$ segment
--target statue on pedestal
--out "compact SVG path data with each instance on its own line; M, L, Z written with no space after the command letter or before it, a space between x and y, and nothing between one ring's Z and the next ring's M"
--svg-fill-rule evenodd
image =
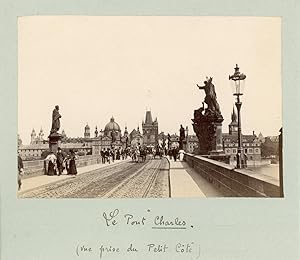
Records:
M52 122L50 134L48 137L49 139L49 150L55 154L57 152L63 136L62 135L58 133L58 131L60 128L60 120L61 116L59 112L59 107L60 106L56 105L53 111L52 116Z
M213 113L221 115L219 104L218 105L215 89L215 87L212 82L212 77L211 77L205 81L204 82L204 86L199 86L197 83L198 88L204 90L206 95L204 101L207 105L207 107L206 112L209 113L213 114Z
M179 150L182 150L183 148L183 143L185 139L185 130L181 124L180 126L180 130L178 131L180 131L179 146Z
M194 111L193 127L199 141L199 154L206 154L219 153L223 151L222 138L222 125L223 119L217 99L215 89L215 87L212 83L212 79L211 77L204 82L204 86L197 85L199 89L204 90L206 95L202 103L202 107ZM205 104L208 106L205 108Z
M52 116L52 125L51 129L50 134L57 133L60 127L60 120L61 116L59 112L59 107L60 106L56 105L53 111Z

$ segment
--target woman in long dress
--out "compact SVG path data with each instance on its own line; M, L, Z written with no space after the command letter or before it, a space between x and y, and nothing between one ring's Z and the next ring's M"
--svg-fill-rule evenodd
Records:
M69 170L68 174L71 175L76 175L77 173L76 163L75 161L77 158L75 152L72 150L70 150L71 156L70 154L69 166Z
M51 176L56 175L56 171L55 167L56 161L56 157L52 151L51 151L49 155L47 156L45 160L48 161L48 175Z

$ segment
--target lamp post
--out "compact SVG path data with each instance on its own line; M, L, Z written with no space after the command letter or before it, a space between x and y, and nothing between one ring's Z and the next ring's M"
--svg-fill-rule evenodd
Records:
M233 90L233 95L236 96L236 100L235 104L237 108L238 116L238 139L237 160L237 168L239 169L244 167L244 160L242 144L241 123L241 117L240 112L242 104L240 100L240 96L243 95L243 91L246 77L246 75L242 73L240 73L238 65L236 63L235 71L233 75L229 76L229 79L231 83Z

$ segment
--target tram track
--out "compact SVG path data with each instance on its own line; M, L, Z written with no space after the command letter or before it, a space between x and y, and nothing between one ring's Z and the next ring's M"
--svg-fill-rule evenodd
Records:
M78 175L74 178L69 178L26 191L22 192L17 196L20 198L136 198L159 197L169 197L169 193L164 190L169 190L168 184L168 173L166 176L166 159L158 160L148 160L147 158L146 162L140 163L127 162L109 166Z
M103 168L98 169L94 170L78 175L75 177L71 177L63 180L59 180L53 183L44 185L30 190L19 193L18 198L47 198L64 197L68 198L73 192L77 192L92 182L99 181L104 178L108 177L121 171L126 171L130 169L134 168L134 165L130 162L114 165L108 165Z
M144 192L142 197L145 198L147 197L151 188L152 186L153 188L154 183L157 178L159 171L160 167L162 164L162 160L160 160L160 164L159 165L153 172L151 178L150 176L150 180L145 190L145 192Z
M160 171L162 167L162 165L166 165L167 162L165 158L161 160L150 160L144 169L140 171L138 171L133 175L129 177L121 183L113 190L109 193L105 195L105 197L112 198L137 198L160 197L169 197L169 192L168 186L165 192L161 190L160 192L154 190L154 185L156 182ZM164 176L156 186L162 186L159 184L168 183L169 173L164 172Z

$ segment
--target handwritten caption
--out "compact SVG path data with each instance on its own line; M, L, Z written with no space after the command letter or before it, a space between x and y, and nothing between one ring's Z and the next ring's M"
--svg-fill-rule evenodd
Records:
M157 255L162 254L176 254L182 256L189 257L196 260L200 258L200 245L193 242L179 242L175 244L159 243L148 243L143 246L138 247L131 243L126 247L122 247L111 245L107 245L101 244L97 247L93 247L86 245L77 245L76 250L76 254L78 257L82 256L83 258L89 255L98 255L99 259L107 257L112 257L118 255L143 253L143 255L148 254L153 254Z
M169 255L182 257L185 259L190 258L188 259L196 260L200 258L200 244L194 241L188 241L178 234L182 238L177 240L178 242L171 241L158 242L154 242L155 240L144 242L139 239L134 242L134 236L130 235L131 241L121 245L116 242L106 241L104 244L103 242L96 244L98 245L86 243L77 244L75 248L76 256L85 259L89 256L92 257L97 256L101 259L104 258L119 257L116 259L121 259L122 255L127 254L127 255L144 256L149 255L156 256L169 254ZM106 228L114 230L114 227L122 226L126 226L132 230L142 229L147 228L154 231L151 232L160 232L155 230L178 230L176 231L165 231L168 232L183 232L188 229L192 229L195 227L185 219L178 216L153 215L149 209L145 212L141 214L135 214L126 212L122 214L118 208L107 212L103 212L101 218L102 222Z
M187 221L178 217L174 217L173 219L167 218L163 215L157 215L153 217L149 217L145 215L141 216L137 216L133 214L127 213L121 215L119 209L116 209L108 213L104 212L103 213L103 217L105 221L106 226L109 227L116 226L120 224L124 224L128 226L142 226L151 225L152 230L153 229L187 229L188 227L193 228L193 224L188 226ZM150 211L148 208L147 212L150 213Z

